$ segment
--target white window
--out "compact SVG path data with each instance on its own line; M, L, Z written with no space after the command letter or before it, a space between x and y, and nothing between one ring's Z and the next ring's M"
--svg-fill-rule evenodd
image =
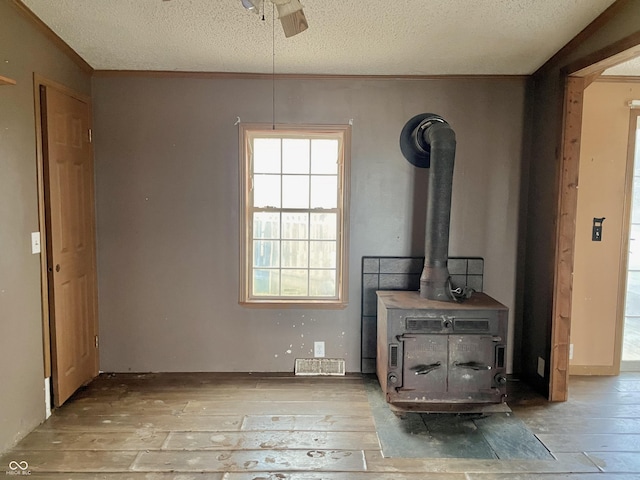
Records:
M240 133L241 151L241 186L243 218L241 228L241 302L255 304L285 303L317 305L322 304L342 306L346 304L346 242L348 203L346 188L348 177L348 158L350 126L279 127L248 125L241 125Z

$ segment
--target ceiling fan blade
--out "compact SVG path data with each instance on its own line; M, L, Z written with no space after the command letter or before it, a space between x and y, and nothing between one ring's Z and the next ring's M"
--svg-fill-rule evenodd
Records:
M278 15L286 37L288 38L304 31L308 29L308 23L304 14L303 7L298 0L270 0L275 4L278 11Z

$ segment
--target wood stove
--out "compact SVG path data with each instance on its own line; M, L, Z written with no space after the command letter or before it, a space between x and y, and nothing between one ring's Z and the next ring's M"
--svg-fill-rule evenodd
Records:
M506 370L507 308L487 295L462 288L452 288L448 267L448 252L451 200L456 140L455 133L443 118L430 112L415 116L407 122L400 135L400 149L407 160L418 168L430 168L427 197L425 235L425 259L418 292L408 291L378 291L377 346L377 375L388 402L397 407L422 411L437 411L468 410L473 406L504 402L506 395Z
M507 308L487 295L477 292L462 304L421 298L417 291L378 291L377 375L387 401L400 409L422 411L458 411L489 404L502 403L506 397L506 358Z

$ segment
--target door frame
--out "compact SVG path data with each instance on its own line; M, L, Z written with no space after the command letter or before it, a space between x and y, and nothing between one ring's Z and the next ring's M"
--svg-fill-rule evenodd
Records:
M48 233L46 227L46 205L44 169L44 159L41 98L40 90L42 86L56 89L71 97L87 103L91 120L92 114L91 97L76 91L64 85L46 78L34 72L33 76L36 141L37 194L38 198L38 221L41 240L40 268L41 286L44 369L45 378L52 378L52 353L50 319L50 313L48 269L47 240ZM95 206L91 207L95 216ZM50 382L51 387L54 382Z
M574 249L576 226L578 175L584 90L605 70L640 55L640 32L621 40L610 46L566 65L560 72L564 93L562 100L563 106L563 115L560 145L560 176L558 188L557 219L555 238L554 283L553 287L552 308L549 401L566 401L568 397L570 329L571 325L571 295L573 284Z

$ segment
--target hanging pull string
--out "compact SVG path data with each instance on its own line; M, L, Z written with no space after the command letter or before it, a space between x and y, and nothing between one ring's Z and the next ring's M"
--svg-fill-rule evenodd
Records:
M272 1L272 129L275 130L275 105L276 101L275 96L275 5ZM266 21L265 14L265 0L262 0L262 21Z
M275 130L275 102L276 104L275 95L275 5L276 4L272 3L272 129Z

